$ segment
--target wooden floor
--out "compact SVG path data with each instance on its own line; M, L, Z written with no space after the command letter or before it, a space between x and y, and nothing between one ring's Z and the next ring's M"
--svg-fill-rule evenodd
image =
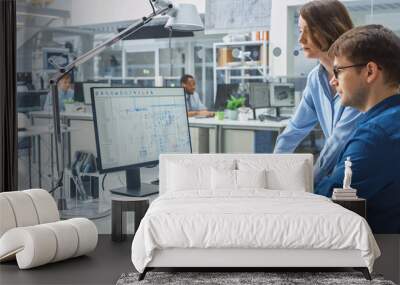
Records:
M99 235L99 241L96 250L88 255L51 264L28 270L19 270L16 261L0 264L0 285L41 284L115 284L122 273L131 272L135 271L131 261L131 245L133 236L128 237L123 243L111 242L111 235ZM400 235L377 235L375 237L383 255L375 261L374 272L383 275L387 280L391 280L398 284L400 280ZM331 271L342 271L337 268ZM311 268L304 271L313 271Z
M110 235L99 235L99 240L96 250L86 256L83 256L27 270L19 270L15 261L0 264L0 285L29 284L115 284L122 273L135 271L130 258L132 237L130 237L125 241L120 243L112 242Z

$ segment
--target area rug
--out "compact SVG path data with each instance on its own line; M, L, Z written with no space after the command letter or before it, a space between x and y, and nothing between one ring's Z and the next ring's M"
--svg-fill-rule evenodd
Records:
M154 284L161 285L165 284L176 285L194 284L233 285L261 284L274 285L311 284L346 285L363 284L396 285L392 281L384 280L382 276L372 275L373 281L366 280L360 272L148 272L144 280L138 281L139 273L132 273L122 274L115 285L139 285Z

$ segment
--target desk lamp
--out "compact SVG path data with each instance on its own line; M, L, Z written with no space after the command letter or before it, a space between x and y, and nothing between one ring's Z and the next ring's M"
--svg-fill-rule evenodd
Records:
M50 89L53 102L53 119L55 139L56 162L58 179L54 188L49 191L51 193L60 187L60 197L57 202L59 210L67 210L67 205L63 189L64 158L63 145L61 130L59 102L58 90L57 85L60 80L75 68L97 55L110 46L136 32L148 23L154 18L159 15L165 15L169 17L166 27L170 29L174 29L184 31L198 31L203 29L203 24L195 6L192 4L181 4L178 6L173 5L171 1L167 0L148 0L151 6L153 11L149 16L141 18L141 21L134 23L116 35L89 51L75 59L73 62L64 67L59 66L53 59L49 61L52 65L56 67L58 71L50 80Z

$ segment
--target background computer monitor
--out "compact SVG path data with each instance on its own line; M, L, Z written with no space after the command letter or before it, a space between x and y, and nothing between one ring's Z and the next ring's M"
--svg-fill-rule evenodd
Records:
M84 103L89 105L93 104L91 102L91 88L96 87L110 87L110 85L109 83L95 82L84 82L83 85L83 91Z
M83 86L83 82L75 82L74 85L74 101L79 102L85 102L84 99L84 93Z
M47 96L50 96L47 91L38 91L30 90L32 91L18 92L17 93L16 102L17 108L17 112L25 112L38 111L42 110L45 101Z
M214 109L217 110L224 110L226 107L227 101L230 97L232 95L236 95L238 92L239 84L218 84L217 86L216 99L215 97Z
M94 117L94 124L98 161L98 168L101 173L125 170L127 175L127 188L110 190L114 193L133 196L143 196L154 193L154 185L140 184L140 167L153 165L157 163L161 153L191 153L191 146L185 100L183 88L143 88L115 87L103 88L93 87L92 92L92 105Z
M295 95L294 90L295 92L294 85L291 83L270 83L270 106L273 107L295 107Z
M249 84L249 105L253 110L254 118L257 118L257 114L256 110L261 111L260 109L264 109L263 114L264 118L271 120L278 121L289 118L294 109L295 105L295 87L293 83L287 82L254 82ZM282 112L289 116L281 116Z
M252 82L254 83L249 83L249 106L252 108L265 108L270 106L270 88L269 83L259 82L258 83Z

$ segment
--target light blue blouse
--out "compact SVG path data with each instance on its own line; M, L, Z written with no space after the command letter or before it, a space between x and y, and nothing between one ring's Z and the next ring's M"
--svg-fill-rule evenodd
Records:
M342 106L339 95L332 93L329 82L328 75L325 69L322 65L318 65L309 73L306 86L300 103L283 133L278 137L274 153L292 153L298 145L313 129L319 122L326 140L325 144L314 167L314 183L316 184L325 176L331 173L338 159L340 153L343 149L347 142L356 125L363 115L357 109Z

